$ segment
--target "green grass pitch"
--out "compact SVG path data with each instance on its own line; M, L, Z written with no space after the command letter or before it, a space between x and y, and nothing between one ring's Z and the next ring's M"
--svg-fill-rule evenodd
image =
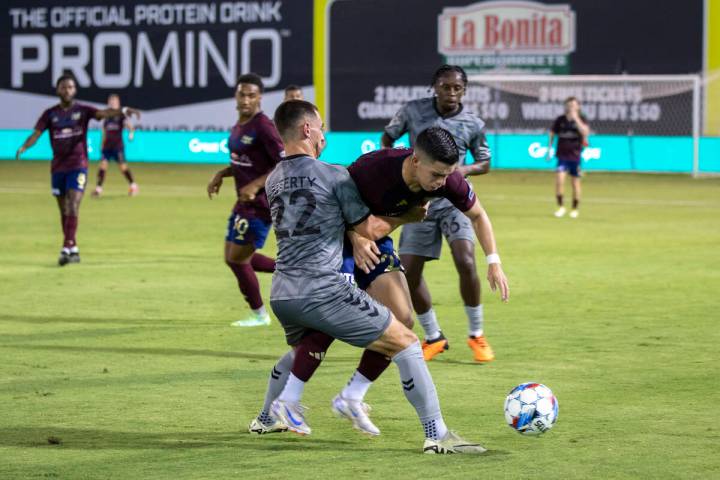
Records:
M552 174L498 171L474 180L476 191L492 217L511 291L511 302L504 306L483 281L487 333L498 359L489 365L474 365L465 342L466 323L447 246L442 259L429 265L425 273L451 350L430 364L448 426L491 449L486 456L421 456L422 430L399 385L397 371L393 365L367 395L382 436L368 440L331 415L328 403L352 374L361 351L339 344L333 345L304 396L313 435L305 438L287 434L251 438L245 428L260 406L270 368L286 347L278 322L264 328L236 329L228 325L248 311L222 256L224 231L233 200L232 184L227 181L219 199L208 201L204 188L216 166L132 165L141 189L140 196L128 199L125 181L112 164L104 198L83 200L78 237L83 263L60 268L55 265L61 241L57 209L49 191L49 168L46 162L0 162L0 479L101 479L382 478L579 478L718 478L720 474L720 428L715 417L720 400L720 179L693 180L683 176L589 174L585 181L585 198L579 220L553 218ZM540 438L525 438L505 426L502 407L506 392L526 379L550 385L560 402L559 420L554 429ZM267 299L271 276L261 273L262 292ZM264 251L275 254L273 237Z

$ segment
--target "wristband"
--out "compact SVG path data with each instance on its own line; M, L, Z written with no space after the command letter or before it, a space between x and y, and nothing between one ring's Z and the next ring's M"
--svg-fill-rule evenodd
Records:
M501 264L500 257L497 253L493 253L486 256L486 260L488 265L495 264Z
M128 107L123 107L121 108L121 112L124 116L128 116L127 111L128 111Z

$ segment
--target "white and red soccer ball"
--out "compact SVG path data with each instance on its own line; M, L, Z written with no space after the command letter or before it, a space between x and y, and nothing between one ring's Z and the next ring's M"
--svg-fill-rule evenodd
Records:
M558 401L549 388L543 384L531 382L527 382L519 385L511 390L506 398L504 406L505 419L511 428L524 435L540 435L552 428L558 418Z

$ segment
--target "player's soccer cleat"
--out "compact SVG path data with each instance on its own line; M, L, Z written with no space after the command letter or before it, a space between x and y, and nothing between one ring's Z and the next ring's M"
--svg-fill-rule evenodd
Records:
M431 360L438 355L449 349L449 344L447 340L441 332L440 336L436 339L430 341L426 340L422 343L423 356L426 361L430 361Z
M473 443L465 440L456 433L452 431L448 431L444 438L435 440L426 437L423 448L423 453L428 454L453 454L457 453L464 454L481 454L487 451L484 447L477 443Z
M281 422L276 420L272 425L268 426L264 424L256 417L248 426L248 433L256 435L261 435L271 433L279 433L286 432L288 429L286 425Z
M135 182L131 183L129 187L128 194L130 196L136 196L139 192L139 187Z
M259 315L251 312L250 316L246 319L236 321L231 324L231 326L240 327L246 327L265 326L270 325L271 321L270 317L267 313L264 315Z
M103 191L103 187L101 186L96 186L93 192L92 193L92 197L100 197Z
M79 252L71 252L70 254L69 263L80 263L80 257Z
M69 251L62 250L58 259L58 265L60 266L64 266L69 263L70 263L70 259L71 255Z
M566 213L566 211L565 207L561 206L555 211L554 216L558 218L559 218L563 217Z
M483 335L475 337L469 337L467 341L468 345L473 352L474 356L474 360L477 362L489 362L495 359L493 350Z
M311 427L305 422L304 412L307 408L297 403L295 404L277 399L271 404L271 414L281 422L287 426L288 430L301 435L311 435Z
M574 209L570 211L569 216L571 218L578 218L579 214L579 210L575 209Z
M332 401L331 408L334 414L341 418L345 418L352 422L354 428L363 433L373 436L380 435L380 431L372 422L368 415L372 407L361 401L344 399L339 393Z

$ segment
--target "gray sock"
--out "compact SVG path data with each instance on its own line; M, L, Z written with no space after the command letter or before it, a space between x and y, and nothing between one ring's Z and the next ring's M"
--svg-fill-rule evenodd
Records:
M284 354L273 368L270 374L263 408L257 418L266 426L272 425L274 420L270 415L270 405L281 393L285 385L290 374L294 359L294 350L291 350Z
M422 353L422 349L419 342L415 342L394 356L391 360L398 365L403 389L405 396L415 409L422 424L427 438L439 439L444 437L447 432L447 428L443 420L436 389Z
M417 317L418 320L422 326L425 333L425 339L429 341L437 339L441 334L440 327L435 313L432 308L426 312L422 314L418 314Z

